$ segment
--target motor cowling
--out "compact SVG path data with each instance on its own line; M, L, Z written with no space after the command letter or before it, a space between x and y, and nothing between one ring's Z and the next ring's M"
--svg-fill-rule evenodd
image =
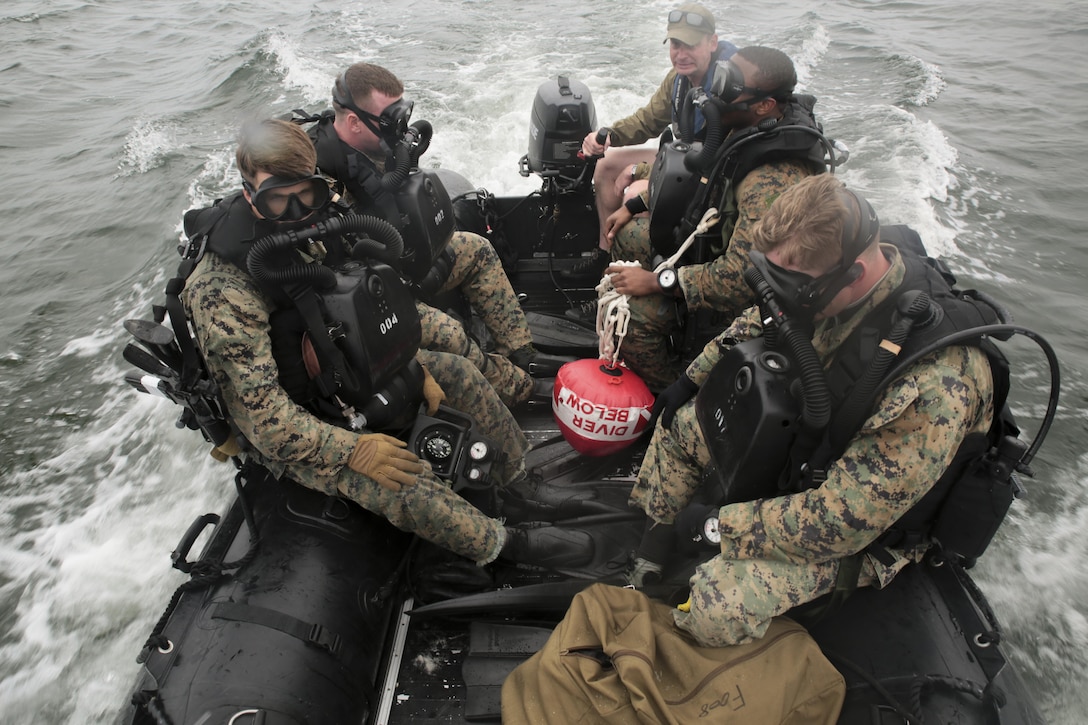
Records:
M526 159L529 171L543 175L557 174L579 168L585 164L579 157L583 138L597 127L595 108L589 89L585 84L571 80L564 75L540 85L533 105L530 126L529 150Z
M556 375L553 396L553 412L562 434L569 444L580 453L590 456L604 456L621 450L632 444L644 431L650 418L654 397L642 379L624 366L611 367L600 359L584 359L564 364Z

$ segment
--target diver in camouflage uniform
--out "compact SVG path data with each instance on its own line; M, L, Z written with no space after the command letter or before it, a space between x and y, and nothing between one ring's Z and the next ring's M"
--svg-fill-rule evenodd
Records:
M837 460L826 467L827 481L803 492L706 509L720 531L720 554L698 567L691 581L690 611L675 611L676 623L706 645L737 644L763 635L771 618L833 590L843 562L863 552L916 504L944 473L967 434L987 431L994 414L992 374L985 354L976 347L950 346L925 356L887 387L874 410ZM879 304L898 292L906 278L904 260L895 246L878 243L877 233L851 265L843 256L843 227L854 212L840 182L825 174L804 180L780 196L750 236L755 249L764 253L768 268L801 272L820 281L829 269L848 266L852 275L817 315L812 347L826 367L852 331L864 324ZM695 414L695 402L676 399L662 413L630 500L651 519L641 550L655 549L659 561L675 535L706 522L684 520L688 508L711 456ZM752 308L707 347L685 372L695 387L701 385L726 348L762 333L758 308ZM857 584L883 587L910 561L919 561L930 541L905 548L891 548L883 563L866 552ZM662 568L650 558L635 558L630 577L643 584Z
M627 200L607 221L605 233L614 238L612 260L640 260L642 267L611 266L606 269L617 292L630 295L630 322L622 350L623 361L656 392L676 380L683 367L668 354L667 338L678 329L678 317L704 308L716 311L727 321L754 303L754 297L742 280L748 261L750 230L780 193L818 170L808 151L786 159L779 153L772 159L743 160L736 166L751 168L742 178L722 179L730 183L727 199L720 211L721 245L710 262L681 266L677 271L678 283L669 290L663 289L652 269L648 222L640 218L631 224L632 217L648 209L648 193ZM793 93L797 80L792 60L778 50L750 45L737 51L730 60L743 75L744 91L730 104L733 109L722 114L721 125L729 134L725 141L764 122L795 115ZM749 150L757 154L756 147L749 144ZM811 143L820 145L814 136Z
M459 290L483 321L495 345L495 353L485 353L459 320L422 301L416 302L423 329L422 347L467 357L481 371L509 407L525 401L534 395L551 398L547 384L535 383L533 378L552 378L563 363L571 359L542 354L534 348L527 320L490 241L472 232L457 231L447 245L454 265L437 293ZM383 148L383 112L404 103L402 82L386 69L369 63L355 63L337 78L333 90L334 117L323 116L313 131L320 170L344 184L346 196L357 212L383 217L382 206L391 194L373 182L387 170Z
M402 528L483 565L501 556L532 563L554 554L564 543L552 535L541 542L529 532L504 526L457 495L395 437L379 433L352 431L326 422L292 400L281 381L278 361L273 357L271 316L280 304L246 270L211 250L217 245L209 239L209 247L188 278L181 295L198 344L235 427L244 439L246 452L277 476L287 475L306 486L331 495L342 495ZM243 177L243 192L220 202L229 206L220 228L248 238L237 240L246 245L277 230L320 221L328 212L328 184L315 174L316 153L307 135L294 123L272 120L245 127L240 137L236 160ZM527 442L510 413L481 374L465 358L447 353L419 350L416 357L426 370L422 393L432 413L443 400L474 417L483 433L495 440L506 460L497 474L499 487L526 480L524 465Z

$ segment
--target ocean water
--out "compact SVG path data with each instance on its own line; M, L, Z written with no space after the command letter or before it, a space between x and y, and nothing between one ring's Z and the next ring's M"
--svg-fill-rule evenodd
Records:
M174 428L174 407L130 390L123 382L123 319L145 316L175 268L181 213L237 187L231 159L235 129L244 118L323 108L335 74L356 59L382 63L403 78L417 111L437 129L424 163L454 169L497 194L529 193L538 183L517 175L517 160L526 152L529 113L537 85L562 72L590 86L601 125L631 112L649 97L668 67L662 20L674 3L660 0L513 2L490 0L413 0L317 4L269 0L7 0L0 11L0 159L5 193L0 194L0 679L0 723L108 723L129 693L139 648L183 575L170 569L168 553L195 515L221 509L232 491L231 470L210 460L198 436ZM835 2L765 0L751 4L713 3L723 38L781 48L793 57L829 133L853 149L842 178L869 197L885 221L911 223L966 281L1002 298L1018 322L1038 330L1055 346L1062 364L1062 404L1051 433L1035 462L1036 475L975 573L1005 627L1010 653L1052 723L1088 722L1088 554L1085 438L1088 397L1088 324L1082 280L1088 271L1088 5L1070 0L1026 4L1005 0L850 0ZM1028 432L1036 430L1045 407L1049 374L1031 343L1013 344L1016 412Z

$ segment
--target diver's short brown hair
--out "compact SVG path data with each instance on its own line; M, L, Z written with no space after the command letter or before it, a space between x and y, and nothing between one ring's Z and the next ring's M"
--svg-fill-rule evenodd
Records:
M845 186L829 172L805 178L781 194L753 227L750 236L753 249L765 253L775 249L779 251L781 264L803 269L820 271L831 269L842 257L842 235L849 211L843 201Z
M391 72L383 67L365 62L358 62L348 67L335 81L333 89L333 109L339 114L347 110L335 100L343 97L358 106L364 105L373 92L377 91L389 97L398 97L404 94L404 84Z
M308 135L295 123L277 119L268 119L244 124L239 133L236 160L239 171L246 180L252 182L259 171L286 178L303 178L313 175L316 169L316 150Z

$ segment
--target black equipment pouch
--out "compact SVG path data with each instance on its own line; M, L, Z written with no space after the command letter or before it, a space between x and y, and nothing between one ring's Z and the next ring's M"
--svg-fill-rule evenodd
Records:
M396 204L400 212L400 224L396 224L404 240L404 250L401 262L402 271L414 282L421 282L427 276L435 262L452 237L455 227L455 219L452 202L446 189L438 175L429 171L415 169L409 173L408 177L396 193Z
M1007 434L998 445L984 456L970 463L951 488L939 511L932 533L945 552L960 556L966 569L971 567L988 546L1004 519L1014 499L1019 497L1023 490L1015 474L1017 465L1027 451L1027 444L1016 437Z

